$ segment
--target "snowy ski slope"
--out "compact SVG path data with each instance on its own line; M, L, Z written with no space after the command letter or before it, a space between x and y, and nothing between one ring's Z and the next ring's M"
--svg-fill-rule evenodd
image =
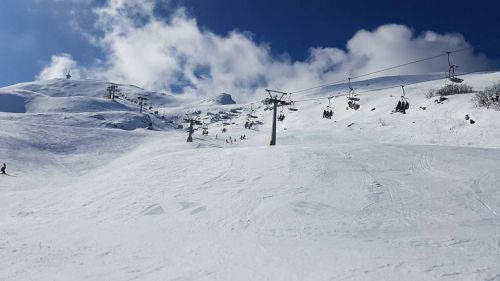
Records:
M411 106L406 115L392 112L402 92L398 88L361 94L361 107L358 111L346 110L345 96L332 99L335 114L332 120L321 118L328 101L324 99L296 102L297 113L284 108L285 120L278 123L277 147L269 147L272 112L261 107L255 112L263 123L250 130L243 128L250 105L218 105L214 102L202 103L146 91L136 87L119 85L123 92L131 96L149 93L167 119L162 120L148 111L149 119L138 113L137 105L121 100L114 102L102 98L109 83L94 81L52 80L22 84L0 89L0 162L6 162L9 176L0 176L0 280L298 280L496 280L500 278L500 112L474 107L471 101L473 94L450 96L448 102L438 104L424 96L430 88L443 86L443 81L424 82L405 87ZM183 114L197 111L208 124L209 136L203 136L197 129L193 143L186 143L187 132L168 125L168 121L178 124ZM400 83L425 80L421 77L389 77L355 85L366 90ZM478 90L500 80L500 72L465 75L466 82ZM320 97L314 94L293 96L298 100ZM145 130L147 120L154 121L155 130ZM463 117L468 113L477 123L469 124ZM238 140L232 144L225 142L229 138Z

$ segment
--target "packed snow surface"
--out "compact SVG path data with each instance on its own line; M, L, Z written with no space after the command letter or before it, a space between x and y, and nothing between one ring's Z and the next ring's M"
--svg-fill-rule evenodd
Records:
M391 113L401 96L401 89L397 88L360 94L360 110L347 110L344 96L332 99L333 119L322 119L322 113L329 102L318 93L293 98L308 100L295 103L298 112L284 108L285 120L278 123L277 147L269 147L272 111L257 108L251 130L243 128L251 109L249 105L208 104L118 84L123 96L113 101L103 97L110 82L59 80L20 84L0 89L0 162L7 163L7 175L0 175L0 280L232 280L419 280L500 280L500 111L475 107L471 100L475 94L456 95L441 104L425 97L429 89L443 86L443 81L424 82L405 87L411 105L406 114ZM426 80L419 76L381 78L357 84L363 90ZM500 80L500 73L484 73L464 76L465 81L478 91ZM193 143L186 143L186 129L178 129L186 112L199 118L206 125L197 125ZM135 98L148 95L150 104L140 113ZM208 126L209 136L203 136L200 129ZM477 122L473 125L463 117L467 114Z

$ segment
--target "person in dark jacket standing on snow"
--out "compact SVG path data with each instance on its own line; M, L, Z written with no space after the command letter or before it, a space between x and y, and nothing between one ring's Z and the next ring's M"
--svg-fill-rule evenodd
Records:
M6 165L7 164L3 163L2 168L0 170L2 174L6 174Z

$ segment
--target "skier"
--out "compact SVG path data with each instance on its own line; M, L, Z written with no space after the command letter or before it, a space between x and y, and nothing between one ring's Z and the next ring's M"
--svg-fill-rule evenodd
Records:
M6 165L7 164L3 163L2 168L0 170L2 174L6 174Z

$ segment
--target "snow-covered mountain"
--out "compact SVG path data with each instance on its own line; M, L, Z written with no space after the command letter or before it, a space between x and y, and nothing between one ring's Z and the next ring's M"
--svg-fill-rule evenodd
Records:
M229 104L230 96L204 103L191 99L149 91L133 86L116 84L121 93L114 101L106 97L108 82L59 79L19 84L0 89L0 163L7 163L7 175L0 176L0 280L449 280L496 280L500 271L500 196L500 112L474 106L471 100L475 94L453 95L440 104L425 96L429 89L443 86L443 80L418 83L404 87L411 106L406 114L392 113L401 95L401 88L367 92L360 95L360 110L346 109L346 99L342 96L332 99L333 119L321 118L329 101L318 93L295 96L297 112L283 107L284 121L278 123L277 146L269 147L272 112L261 105L252 113L248 104ZM353 84L359 91L427 80L424 76L374 78ZM500 80L500 72L464 75L465 82L478 91ZM186 114L201 121L195 128L194 143L186 143L186 126L180 127ZM138 97L147 97L141 114ZM256 124L250 129L244 128L249 119ZM464 118L467 113L474 123Z
M208 104L227 105L236 104L231 95L226 93L221 93L214 98L212 99L204 100L200 103L204 104Z

